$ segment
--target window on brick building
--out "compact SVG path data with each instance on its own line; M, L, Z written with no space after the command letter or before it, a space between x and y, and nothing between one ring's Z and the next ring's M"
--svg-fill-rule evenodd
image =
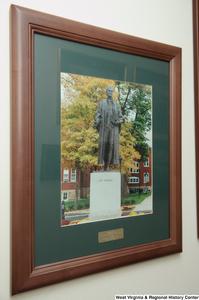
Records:
M69 170L63 170L63 182L68 182L69 180Z
M62 195L62 200L67 201L68 201L68 192L63 192Z
M128 183L139 183L139 178L137 177L129 177Z
M76 182L76 170L71 169L71 182Z
M144 163L144 167L149 167L149 158L147 158L147 159Z
M133 163L136 168L138 168L138 169L134 170L132 169L134 168L129 168L129 172L132 173L139 173L139 168L139 162L135 162Z
M149 173L144 173L143 177L144 175L144 183L149 183Z

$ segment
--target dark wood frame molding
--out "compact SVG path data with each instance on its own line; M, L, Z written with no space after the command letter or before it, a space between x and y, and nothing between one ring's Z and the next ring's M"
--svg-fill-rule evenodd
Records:
M195 103L195 145L196 157L195 155L196 163L196 183L197 203L197 229L198 239L199 237L199 158L197 154L198 152L199 154L199 5L198 0L193 0L193 28L194 48L194 83Z
M12 13L12 192L13 196L12 203L12 294L25 291L63 281L125 265L163 256L182 251L181 196L181 49L179 48L95 27L13 5L11 9ZM169 239L94 255L51 264L34 267L34 108L34 90L33 86L34 62L33 57L34 33L51 36L123 52L158 59L169 62L170 68L170 106L169 110L170 120L170 136L169 140L170 146L170 235Z

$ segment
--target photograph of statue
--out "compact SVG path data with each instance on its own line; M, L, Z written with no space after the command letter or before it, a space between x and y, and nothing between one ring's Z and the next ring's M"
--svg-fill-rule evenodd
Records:
M106 219L138 216L153 213L153 181L152 166L153 162L152 141L152 86L136 83L99 78L67 73L60 73L61 97L61 208L61 226L73 225ZM117 199L117 204L113 202Z
M104 164L102 171L110 171L110 165L119 165L119 135L121 128L121 124L123 123L123 119L121 111L119 104L114 101L112 97L113 93L113 87L107 87L106 92L107 98L99 102L97 109L97 112L93 127L96 127L99 133L98 152L98 164Z

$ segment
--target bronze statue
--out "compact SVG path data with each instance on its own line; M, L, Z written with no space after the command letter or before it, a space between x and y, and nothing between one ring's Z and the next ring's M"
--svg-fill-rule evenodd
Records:
M112 98L113 92L112 87L107 87L106 92L107 98L99 102L97 109L97 112L93 127L96 127L99 133L98 152L98 164L104 164L103 169L105 171L110 171L110 165L115 165L119 164L119 135L122 122L123 124L123 119L120 107Z

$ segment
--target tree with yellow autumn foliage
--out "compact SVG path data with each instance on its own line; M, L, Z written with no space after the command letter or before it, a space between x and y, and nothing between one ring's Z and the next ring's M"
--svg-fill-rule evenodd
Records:
M92 166L97 165L98 155L98 132L92 126L96 114L98 102L106 98L106 90L107 86L111 86L115 90L115 83L113 80L102 79L71 74L62 73L61 77L62 89L61 127L61 153L62 165L66 170L71 168L76 170L76 184L75 203L77 204L78 199L79 181L79 171L84 170ZM129 168L135 168L133 162L135 160L139 159L140 157L139 153L134 149L133 144L135 140L131 134L132 126L131 122L125 122L122 124L119 143L119 151L122 158L122 174L128 174ZM116 90L113 95L114 100L117 101L118 97Z

